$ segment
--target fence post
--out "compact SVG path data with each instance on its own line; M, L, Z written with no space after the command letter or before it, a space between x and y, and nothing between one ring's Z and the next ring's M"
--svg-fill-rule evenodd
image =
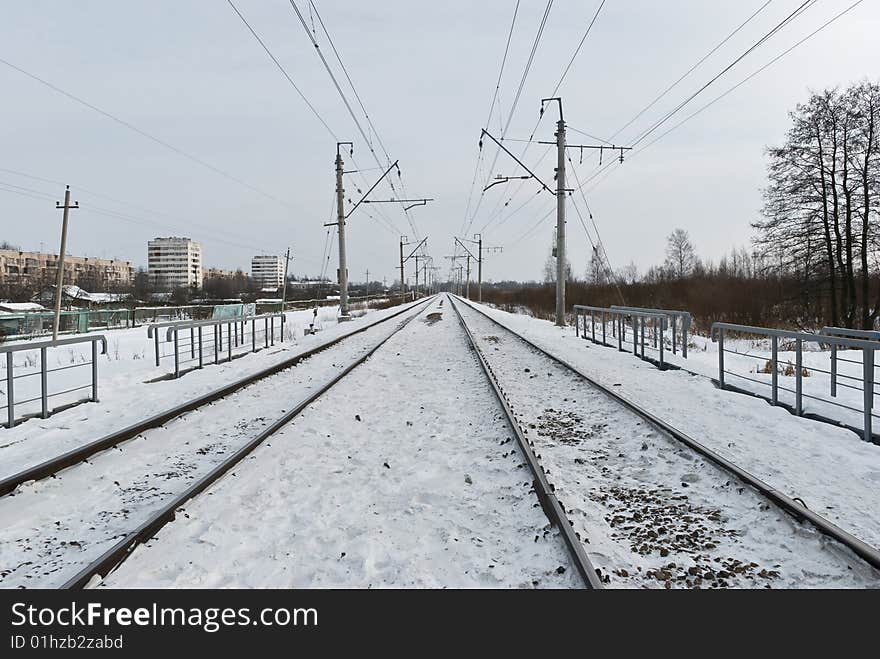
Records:
M602 341L603 345L606 345L606 328L605 313L604 309L601 313L602 327Z
M7 379L7 416L8 420L7 427L11 428L15 425L14 406L14 388L13 365L13 352L7 352L6 355Z
M645 341L645 327L646 323L645 318L641 318L639 323L640 331L641 358L644 359Z
M156 367L160 366L160 354L159 343L158 328L152 327L154 334L155 353L155 357Z
M799 337L796 341L796 415L801 416L803 411L802 406L802 341Z
M215 364L218 363L218 349L219 351L218 342L218 324L213 325L214 333L214 346L215 360Z
M284 342L284 330L285 318L286 318L282 310L282 313L280 317L280 342Z
M686 359L687 358L688 340L688 331L690 324L690 320L682 319L682 357Z
M264 318L264 339L265 347L267 348L269 347L268 330L268 318Z
M93 339L91 342L92 348L92 393L91 402L98 402L98 362L97 341Z
M271 330L270 333L271 341L271 345L275 346L274 345L274 316L270 316L269 318Z
M775 335L771 337L772 355L771 361L772 375L772 405L778 405L778 336Z
M864 424L864 440L870 442L873 440L872 433L872 417L871 412L873 405L874 383L874 352L873 348L863 348L863 362Z
M199 368L203 368L203 339L202 328L201 324L198 328L198 334L199 356Z
M622 352L623 350L622 346L623 344L623 335L620 329L620 323L621 315L616 315L613 321L613 326L615 329L618 341L618 350Z
M579 338L580 336L580 317L579 310L575 308L574 311L575 319L576 337Z
M591 310L590 314L591 322L591 330L592 342L594 343L596 342L595 329L595 311Z
M251 318L252 329L252 352L256 352L256 346L255 323L255 318Z
M719 335L718 342L719 364L719 384L721 389L725 389L724 370L724 327L718 327Z
M191 354L191 358L194 359L195 357L195 351L194 328L190 327L190 334Z
M232 350L233 346L232 342L233 338L232 331L233 333L232 326L232 322L230 321L227 326L227 335L228 333L227 339L228 357L227 361L231 361L232 357Z
M40 349L41 357L41 404L42 418L48 418L48 394L47 371L47 348L44 347Z
M180 374L179 367L179 351L178 332L176 328L173 328L174 342L174 362L175 378L178 378Z
M673 315L672 318L672 346L673 354L676 354L677 342L677 316Z
M638 349L637 345L638 337L638 319L634 314L632 317L633 343L633 352L634 356L638 356Z
M831 387L830 394L832 397L836 397L837 389L837 344L832 342L831 347Z
M659 345L659 352L660 368L663 369L664 367L664 344L662 332L663 323L666 317L656 317L655 320L655 339L657 334L658 324L661 331Z

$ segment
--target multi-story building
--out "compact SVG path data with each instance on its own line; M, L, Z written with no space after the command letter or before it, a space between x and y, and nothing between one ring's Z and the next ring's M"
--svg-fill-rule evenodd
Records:
M235 277L237 273L233 270L229 270L218 268L203 268L202 270L203 274L203 280L214 278L222 278L226 279Z
M148 241L148 266L150 281L154 286L165 289L190 288L201 288L203 281L202 256L200 244L186 237L171 237L163 238L159 237Z
M252 258L251 269L251 276L261 289L276 289L282 286L284 275L284 261L280 256L272 255L257 255Z
M88 290L96 292L121 288L131 285L134 272L131 262L108 259L65 255L64 266L64 284L77 284ZM56 284L59 255L39 252L27 252L15 250L0 250L0 284L44 287Z

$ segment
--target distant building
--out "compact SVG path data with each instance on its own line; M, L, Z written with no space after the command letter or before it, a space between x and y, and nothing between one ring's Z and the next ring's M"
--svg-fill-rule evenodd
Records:
M217 268L202 268L203 276L203 280L213 278L232 278L236 276L236 271Z
M269 289L276 290L283 285L284 271L283 259L279 256L269 255L257 255L252 258L251 269L251 275L259 287L264 290Z
M64 284L80 283L94 290L126 287L132 284L134 270L130 262L117 260L65 255L64 268ZM10 250L0 250L0 284L31 286L39 286L56 283L59 254Z
M161 237L148 241L148 267L150 280L153 285L159 288L169 289L186 288L201 288L203 281L202 256L200 244L186 237Z

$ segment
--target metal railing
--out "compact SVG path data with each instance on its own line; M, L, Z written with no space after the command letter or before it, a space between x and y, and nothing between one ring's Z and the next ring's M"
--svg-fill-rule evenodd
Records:
M722 389L729 388L725 381L726 374L754 383L770 387L769 401L774 405L779 405L779 391L794 394L794 413L799 416L804 415L803 402L806 398L861 414L863 419L863 438L867 441L872 441L873 399L875 395L875 358L874 351L880 348L880 341L861 337L855 333L863 331L837 328L826 328L827 332L817 334L716 322L711 325L711 339L718 342L719 366L718 384ZM830 346L833 354L831 371L812 366L810 370L829 375L832 379L830 398L811 395L803 392L803 381L805 370L803 363L803 347L806 342ZM725 348L725 334L730 332L770 338L770 359ZM770 383L725 369L725 353L765 361L771 375ZM792 368L789 360L787 365L795 378L795 390L779 385L779 339L785 339L794 343L795 363ZM862 377L838 374L835 360L837 351L841 348L862 351L862 361L844 360L861 366ZM861 392L863 401L861 409L831 399L837 397L837 386L842 386ZM837 378L843 378L855 384L838 383Z
M107 341L104 335L89 335L91 336L73 337L0 346L0 354L5 353L5 364L6 404L0 408L6 410L6 427L11 429L18 421L33 415L16 416L15 411L16 406L22 406L39 400L41 404L40 417L47 418L50 414L49 399L85 389L90 389L90 397L71 403L98 402L98 374L97 365L98 343L101 342L101 354L107 354ZM48 368L49 349L83 343L91 343L91 358L89 362L73 363L55 368ZM49 392L49 374L85 366L91 366L91 383L58 391ZM16 401L15 394L18 381L35 376L40 376L40 395ZM16 374L15 355L29 351L39 351L39 370L29 370ZM36 365L28 360L24 369Z
M611 308L614 309L661 314L668 318L668 324L671 325L672 335L672 350L673 354L677 354L678 334L679 327L681 331L681 352L683 358L687 358L688 340L689 330L693 323L692 315L686 311L632 307L620 305L612 305Z
M627 344L627 319L632 332L632 353L646 360L645 349L656 351L658 357L657 361L661 369L665 367L663 334L667 327L667 316L655 312L617 308L607 308L584 305L574 305L576 335L591 340L595 343L614 347L607 340L607 330L610 322L612 338L616 338L617 349L624 352L624 344ZM587 334L587 320L589 316L591 329L589 338ZM651 329L646 342L646 328ZM581 332L581 318L583 318L583 329ZM597 325L601 330L597 336Z
M285 317L283 313L274 313L225 319L194 321L171 321L153 324L148 327L148 337L153 340L156 366L161 366L162 359L173 360L173 374L175 378L190 370L201 368L207 363L220 363L249 352L255 352L274 345L276 340L283 342ZM162 353L161 346L170 344L170 351ZM165 342L160 342L160 330L165 330Z
M880 332L869 330L861 330L845 328L827 326L820 329L820 334L827 336L841 337L880 341ZM853 360L838 356L838 345L831 343L831 397L837 397L838 375L838 360L850 363L859 363ZM844 384L840 386L848 386Z

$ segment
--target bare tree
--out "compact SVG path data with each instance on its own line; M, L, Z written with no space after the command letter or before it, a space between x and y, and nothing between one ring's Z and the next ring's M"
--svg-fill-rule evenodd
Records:
M680 279L686 277L693 269L696 264L697 259L694 247L686 230L677 227L667 238L666 257L665 266L672 272L674 276Z

